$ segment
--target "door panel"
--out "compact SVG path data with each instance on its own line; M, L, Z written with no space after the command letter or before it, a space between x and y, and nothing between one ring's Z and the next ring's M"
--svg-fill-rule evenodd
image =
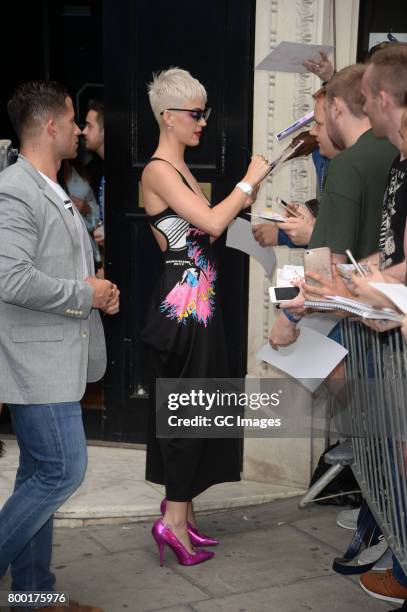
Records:
M213 203L221 201L242 177L247 166L247 150L251 150L254 28L255 3L251 0L221 0L177 2L156 1L105 0L104 12L106 196L106 274L120 286L122 302L120 315L106 318L105 324L108 346L108 370L105 379L106 416L103 435L105 439L129 442L144 442L149 398L144 394L146 373L146 355L139 338L154 285L162 266L161 255L149 229L143 208L139 206L139 183L142 169L156 147L158 139L158 129L149 104L146 87L154 72L174 66L187 69L206 86L208 94L208 103L213 109L200 146L188 151L187 160L198 181L210 183ZM247 344L248 257L226 247L223 236L216 245L220 271L220 288L231 367L233 376L244 376L246 372Z

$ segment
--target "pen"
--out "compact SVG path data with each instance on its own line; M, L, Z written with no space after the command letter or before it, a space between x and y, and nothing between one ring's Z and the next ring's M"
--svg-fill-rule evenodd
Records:
M351 261L359 275L362 277L366 277L366 275L364 271L361 267L356 261L353 256L350 250L347 249L345 252L349 259Z

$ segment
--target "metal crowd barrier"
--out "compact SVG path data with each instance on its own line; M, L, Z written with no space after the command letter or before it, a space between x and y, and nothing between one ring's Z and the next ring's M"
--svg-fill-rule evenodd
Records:
M387 541L403 569L407 574L407 524L406 520L407 496L407 345L398 329L378 334L357 321L344 319L341 325L343 342L349 353L345 361L346 378L344 382L335 392L338 407L336 413L338 420L337 428L352 439L354 455L353 471L365 498Z

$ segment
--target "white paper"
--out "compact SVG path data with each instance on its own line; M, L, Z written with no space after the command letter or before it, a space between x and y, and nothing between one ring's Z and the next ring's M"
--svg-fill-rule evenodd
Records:
M252 226L250 222L238 217L232 222L228 228L226 242L226 247L234 248L244 252L253 257L262 265L268 277L270 277L274 268L276 259L273 248L269 246L265 247L261 247L253 237Z
M280 287L284 287L291 286L293 282L304 280L304 270L303 266L298 266L286 264L281 268L277 268L276 286Z
M397 283L381 283L369 282L371 286L379 291L392 301L395 305L403 314L407 314L407 288L405 285Z
M302 73L307 72L307 69L302 65L304 61L311 60L320 59L319 51L325 52L328 56L333 51L333 47L328 45L323 45L299 43L283 41L255 67L258 70L279 71L283 72Z
M287 347L281 347L276 351L267 343L257 354L258 359L266 362L295 378L310 391L314 392L336 366L341 362L348 352L344 347L321 334L308 328L304 327L295 343Z
M313 313L304 316L298 324L298 328L307 328L315 331L326 336L327 336L341 319L341 317L333 315L325 314Z
M369 49L374 46L380 43L388 40L387 36L388 32L383 33L371 32L369 35ZM407 42L407 33L393 33L392 31L392 35L400 42Z

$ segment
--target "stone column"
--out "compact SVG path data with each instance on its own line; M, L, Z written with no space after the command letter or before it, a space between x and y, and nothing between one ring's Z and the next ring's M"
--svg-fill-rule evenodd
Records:
M355 61L359 0L266 0L256 0L256 38L255 61L256 65L283 40L310 43L333 44L333 39L337 40L337 69ZM289 140L278 143L273 135L313 108L312 94L318 89L321 83L317 77L309 73L301 74L255 71L254 103L253 152L264 154L270 161L288 144ZM307 486L315 460L319 455L324 443L323 439L265 439L245 438L244 475L248 479L276 483ZM269 305L268 288L270 284L261 266L252 258L250 266L249 321L248 378L281 377L282 373L256 360L255 354L268 340L268 332L274 319L274 309ZM285 200L302 202L314 196L316 185L315 173L311 158L289 161L274 175L268 178L261 190L255 208L260 209L271 206L273 198L278 196ZM293 380L289 397L284 398L284 402L292 402L309 412L313 397L300 385ZM277 261L276 267L281 267L285 263L302 263L301 250L291 250L286 247L278 247L276 251ZM336 22L336 37L332 34Z

